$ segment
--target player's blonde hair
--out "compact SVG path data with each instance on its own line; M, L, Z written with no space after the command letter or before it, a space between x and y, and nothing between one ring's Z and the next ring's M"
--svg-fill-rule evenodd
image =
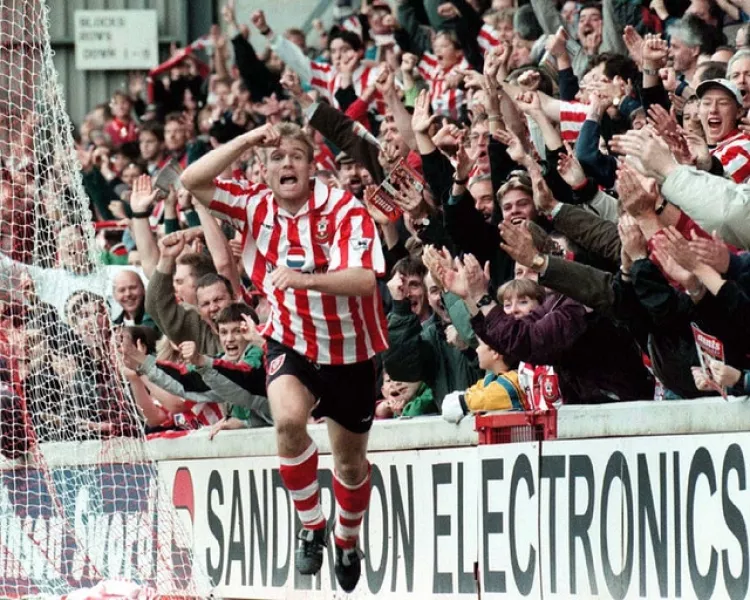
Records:
M282 138L290 138L294 140L302 142L305 145L309 162L313 162L315 152L315 148L311 139L310 138L299 125L288 122L282 122L275 125L275 128Z

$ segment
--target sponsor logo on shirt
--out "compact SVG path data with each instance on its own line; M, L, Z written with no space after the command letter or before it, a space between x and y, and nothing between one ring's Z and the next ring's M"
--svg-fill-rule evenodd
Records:
M298 247L293 247L288 250L286 258L286 264L290 269L301 270L305 263L306 259L306 253L304 248Z
M366 252L369 248L372 240L364 238L351 238L350 241L350 245L353 251L357 252L362 253Z

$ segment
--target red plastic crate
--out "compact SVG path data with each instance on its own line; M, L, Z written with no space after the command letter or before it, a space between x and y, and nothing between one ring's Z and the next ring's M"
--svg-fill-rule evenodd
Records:
M535 412L519 412L502 412L478 414L475 418L475 429L479 435L479 444L498 444L549 440L557 437L557 411Z

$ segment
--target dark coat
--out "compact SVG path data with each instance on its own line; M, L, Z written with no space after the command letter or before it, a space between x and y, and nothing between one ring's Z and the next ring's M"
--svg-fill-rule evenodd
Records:
M653 398L654 388L653 382L642 361L641 355L631 335L612 320L590 310L574 300L555 294L550 294L542 306L520 320L506 314L499 305L485 316L481 312L471 320L478 337L502 355L534 364L547 364L554 367L559 376L561 393L566 404L576 404L608 402L622 400L640 400Z

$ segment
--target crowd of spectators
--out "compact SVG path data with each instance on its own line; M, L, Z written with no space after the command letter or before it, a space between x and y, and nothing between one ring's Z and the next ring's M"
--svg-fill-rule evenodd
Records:
M750 17L743 0L608 0L578 3L571 0L366 0L356 9L338 0L332 24L314 23L315 46L301 29L277 31L262 11L237 15L231 1L201 45L208 57L173 49L172 68L148 81L142 74L89 113L77 129L78 158L98 233L91 248L83 225L60 219L52 227L57 252L43 258L11 240L25 210L13 210L2 235L3 267L14 283L4 288L1 344L4 410L26 403L35 434L41 440L132 434L145 424L147 431L248 428L274 425L264 393L263 327L268 307L243 270L241 233L194 200L174 176L168 189L156 182L252 127L289 121L300 124L314 141L316 177L329 186L343 187L366 204L378 226L389 273L378 285L388 316L389 349L380 356L382 390L377 419L440 413L454 422L471 410L554 410L562 404L699 398L710 394L750 394L750 339L742 317L750 301L750 119ZM224 176L263 185L265 154L263 148L250 151ZM117 382L123 373L142 418L136 417ZM8 164L9 175L0 190L7 197L21 184ZM700 356L695 337L714 343L714 356ZM390 176L407 168L417 176L396 186ZM55 223L54 209L43 216Z

